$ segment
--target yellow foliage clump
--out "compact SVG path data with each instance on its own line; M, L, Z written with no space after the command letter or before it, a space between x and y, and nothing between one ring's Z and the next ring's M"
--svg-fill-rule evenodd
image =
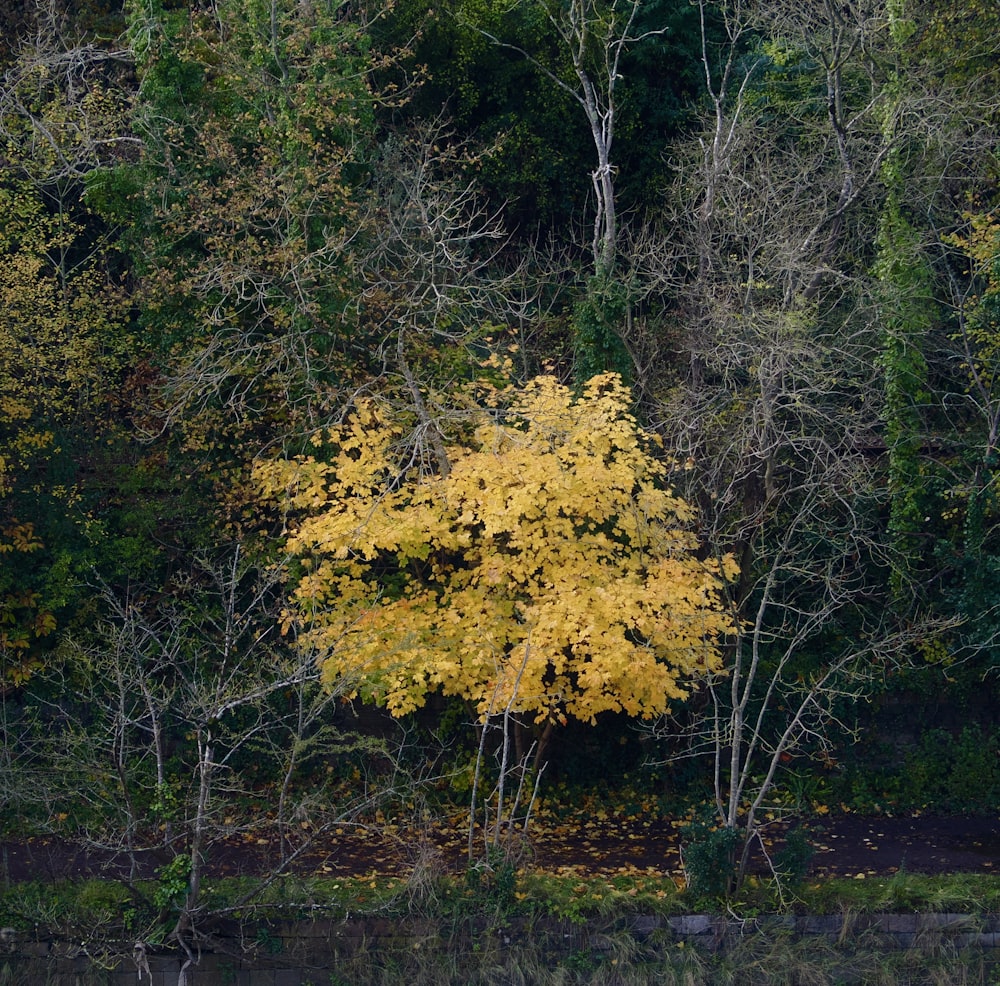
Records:
M421 706L432 690L470 700L484 717L506 708L561 722L570 716L589 721L606 710L647 718L664 712L704 675L721 669L720 641L733 627L721 599L722 579L734 575L734 563L701 561L690 525L694 510L665 486L665 469L630 413L630 393L616 374L593 378L579 397L550 377L538 377L525 388L500 392L478 413L465 441L450 444L448 475L422 475L399 466L406 453L401 433L373 402L361 403L348 423L321 438L335 451L324 463L310 456L260 465L257 480L266 494L283 500L288 510L303 516L286 544L302 566L285 629L295 628L300 644L315 651L325 679L403 716Z

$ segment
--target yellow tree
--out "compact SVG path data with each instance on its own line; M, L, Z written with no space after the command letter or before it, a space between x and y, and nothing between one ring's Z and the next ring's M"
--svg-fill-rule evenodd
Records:
M97 168L124 153L129 141L123 124L129 100L115 80L122 53L75 41L40 4L38 33L18 39L16 55L2 70L0 96L0 690L20 685L45 662L43 638L51 636L57 619L72 613L77 579L73 567L83 565L83 533L90 518L82 507L84 492L117 428L114 396L135 348L127 330L129 301L120 280L121 261L110 243L111 234L94 216L85 200L85 178Z
M82 217L52 212L36 187L0 166L0 215L5 216L0 233L0 688L23 683L42 663L37 642L54 630L56 610L66 605L71 540L83 513L77 512L83 484L77 479L76 464L94 454L95 434L101 427L110 445L112 431L107 419L110 387L120 377L128 343L124 325L127 299L105 270L107 257L102 244L88 243Z
M733 627L719 600L722 580L735 574L729 559L720 565L699 559L691 507L666 487L664 466L630 412L630 393L615 374L593 377L578 397L551 377L538 377L525 388L496 391L470 409L461 437L449 439L447 473L429 475L408 467L403 430L372 401L358 402L345 424L314 439L327 454L262 464L257 480L268 495L281 498L297 521L286 546L302 567L287 618L303 645L314 650L327 683L348 679L355 693L401 717L421 706L432 691L473 702L483 720L499 712L526 714L542 727L611 711L646 718L658 715L694 688L699 677L721 669L720 639Z

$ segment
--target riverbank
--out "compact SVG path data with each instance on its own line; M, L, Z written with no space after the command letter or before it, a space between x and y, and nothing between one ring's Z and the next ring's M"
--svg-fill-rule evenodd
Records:
M637 914L578 922L548 918L516 918L505 921L482 917L457 920L375 917L224 924L193 958L159 950L142 942L105 942L103 948L8 930L2 933L0 980L6 986L133 986L137 981L153 986L384 986L439 986L520 983L542 986L600 984L627 986L680 983L696 986L730 982L750 986L792 982L909 984L991 984L1000 965L1000 915L956 913L720 916L706 913L671 916Z

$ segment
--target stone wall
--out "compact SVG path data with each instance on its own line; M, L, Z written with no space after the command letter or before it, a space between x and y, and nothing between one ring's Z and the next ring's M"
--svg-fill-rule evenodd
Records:
M667 945L682 942L709 951L721 951L748 935L789 936L808 942L810 937L838 943L849 949L854 941L883 950L950 948L988 951L991 964L1000 961L1000 916L937 913L813 916L767 915L742 920L702 914L672 917L632 916L596 927L552 920L513 921L501 927L467 924L458 936L449 928L448 947L478 952L483 935L499 950L530 944L552 958L589 952L597 956L610 942L609 931ZM423 949L429 954L444 946L441 927L430 919L319 920L256 926L254 931L234 926L219 933L212 950L186 969L186 986L320 986L336 980L337 965L362 949L382 954ZM107 946L103 955L80 944L18 934L4 928L0 933L0 986L178 986L183 958L130 943Z

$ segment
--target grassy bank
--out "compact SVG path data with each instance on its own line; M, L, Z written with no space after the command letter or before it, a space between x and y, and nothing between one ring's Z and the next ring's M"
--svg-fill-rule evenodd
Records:
M970 874L931 876L901 872L888 877L861 880L836 879L787 887L770 880L750 879L739 896L726 900L699 895L662 876L579 877L519 872L511 875L485 874L473 878L423 875L406 880L374 876L345 878L289 877L263 885L251 878L229 878L206 883L201 918L231 920L371 917L396 918L419 916L448 919L473 916L500 923L513 918L548 917L579 924L613 916L714 913L747 918L776 913L811 914L937 913L986 914L1000 912L1000 875ZM5 928L74 938L83 933L112 935L148 932L156 911L169 911L162 884L150 881L139 883L93 880L17 883L0 888L0 914Z
M199 953L196 982L202 986L230 986L235 983L279 982L304 986L655 986L855 986L997 986L996 949L971 946L962 937L928 929L903 950L879 932L858 926L845 914L842 936L806 935L749 920L744 928L720 941L703 935L698 942L675 935L669 924L610 912L584 920L556 920L539 913L516 916L444 910L434 917L393 916L385 909L376 917L279 923L260 910L220 929L213 948ZM0 953L0 986L115 986L136 980L132 938L91 940L81 949L78 939L51 944L48 953L5 940L6 955ZM170 950L150 947L148 953L152 982L177 982L181 956ZM96 891L91 885L78 902L94 907Z
M699 895L670 878L640 875L586 878L527 872L498 872L461 877L416 873L408 879L380 877L287 877L264 884L253 878L229 878L206 882L197 921L208 929L221 922L251 923L272 921L425 918L446 924L474 919L487 927L502 927L513 921L548 919L580 926L640 915L663 918L699 912L749 919L765 914L812 914L940 913L987 914L1000 912L1000 875L968 874L929 876L900 872L885 878L837 879L787 886L770 879L749 879L739 896L725 900ZM169 887L163 880L134 883L90 879L75 881L10 883L0 888L0 925L19 934L44 935L71 940L140 938L155 944L173 920Z
M985 986L996 982L994 968L984 952L957 948L931 940L904 952L886 951L876 937L843 942L809 941L760 933L743 938L724 951L710 951L654 936L642 943L624 932L597 933L568 954L554 952L543 943L507 944L494 938L470 950L426 947L404 950L372 949L344 957L328 979L316 977L312 982L343 986L391 986L404 982L414 986L496 986L584 986L654 986L778 986L782 984L878 984L882 986L961 986Z

